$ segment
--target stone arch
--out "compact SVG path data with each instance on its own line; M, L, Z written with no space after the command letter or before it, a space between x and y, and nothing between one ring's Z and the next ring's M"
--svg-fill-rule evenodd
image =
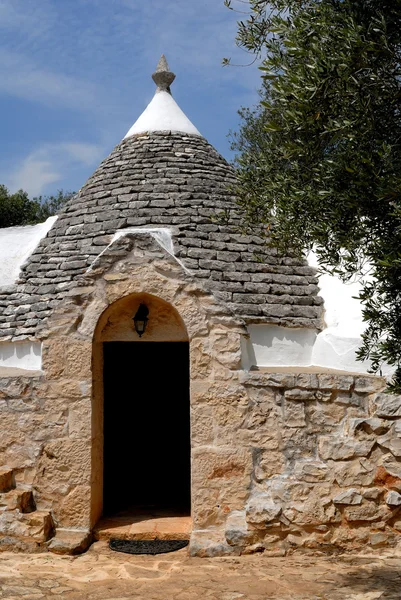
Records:
M189 344L189 338L186 326L183 319L175 307L164 299L146 292L140 292L126 295L112 302L99 317L93 336L93 355L92 362L93 384L92 425L92 492L91 523L93 527L100 517L103 509L103 479L104 449L103 445L104 435L104 382L103 378L104 356L104 344L111 342L133 342L137 344L152 342L185 342ZM140 304L146 304L149 310L149 320L145 334L140 338L134 329L133 318Z

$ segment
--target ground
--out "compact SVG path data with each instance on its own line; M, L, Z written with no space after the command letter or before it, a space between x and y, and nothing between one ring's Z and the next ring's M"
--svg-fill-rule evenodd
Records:
M58 598L64 600L241 600L397 600L401 598L401 557L394 558L389 555L373 556L313 557L302 555L283 558L272 558L262 555L211 559L189 558L185 549L178 552L155 557L145 556L134 556L113 552L108 549L106 542L96 542L86 554L76 557L57 556L49 553L34 555L4 553L0 555L0 598L6 600L42 600Z

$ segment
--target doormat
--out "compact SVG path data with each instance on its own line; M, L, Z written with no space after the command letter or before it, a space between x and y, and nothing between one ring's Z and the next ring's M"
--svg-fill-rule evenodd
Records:
M185 547L189 544L189 540L160 540L156 539L152 540L131 540L111 539L109 542L109 548L115 551L132 554L147 554L154 555L176 551Z

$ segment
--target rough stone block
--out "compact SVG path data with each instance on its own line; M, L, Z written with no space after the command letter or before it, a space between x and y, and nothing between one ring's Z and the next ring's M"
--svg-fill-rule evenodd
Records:
M327 464L319 461L315 461L311 461L303 462L297 462L295 466L294 472L294 476L298 479L310 483L314 483L318 482L323 481L328 477L329 471Z
M12 469L7 467L0 467L0 493L7 492L15 487L15 481L14 474Z
M230 546L237 546L242 547L254 543L257 537L257 531L249 529L246 519L246 515L245 511L234 511L227 517L225 535L227 542Z
M282 511L282 507L278 503L274 502L270 496L266 494L251 497L246 506L246 518L247 522L258 528L263 528L266 524L276 520Z
M360 505L362 502L362 497L356 488L352 488L340 493L334 497L333 501L335 504L350 505Z
M395 491L390 491L387 495L385 500L387 505L392 506L400 506L401 504L401 494Z
M9 510L14 510L18 509L22 513L29 513L35 510L35 506L32 491L27 489L14 489L6 493L0 494L0 507L5 506Z
M23 520L28 527L29 532L29 536L38 541L43 542L47 541L53 536L54 532L54 526L52 517L50 512L44 511L36 511L23 516Z
M382 393L377 395L375 401L376 410L375 413L377 417L388 418L393 418L401 416L401 396L395 396L390 394L386 394Z
M354 383L354 379L352 376L342 375L319 374L319 389L326 390L324 389L331 390L350 391Z
M378 505L374 502L369 501L359 506L355 507L349 507L345 508L344 513L345 517L349 522L364 521L386 521L391 518L393 514L391 510L386 506L382 506Z
M373 448L375 441L358 441L348 437L334 436L322 436L319 441L319 452L321 457L325 460L330 459L336 461L346 460L358 456L360 457L367 456Z
M90 532L65 529L57 529L55 537L50 542L48 547L49 551L58 554L76 555L85 552L92 542L92 536Z
M391 425L391 421L385 420L378 418L358 418L350 420L350 431L353 432L363 431L370 434L382 435L386 433L389 429Z
M377 439L378 444L384 448L389 450L393 456L397 458L401 458L401 437L395 437L390 433Z
M295 389L286 390L284 394L286 398L293 400L306 401L310 400L313 401L319 400L326 401L330 399L332 394L331 392L326 392L319 390L313 390L299 389L295 388Z
M301 428L306 427L305 410L304 404L299 402L290 400L286 398L284 405L284 425L291 428Z
M192 532L189 549L190 556L209 557L223 556L238 553L233 546L230 546L225 539L225 534L223 529L211 529L209 530L195 530Z
M355 376L354 391L358 393L366 393L366 394L378 392L384 388L386 384L385 379L380 377L374 376Z

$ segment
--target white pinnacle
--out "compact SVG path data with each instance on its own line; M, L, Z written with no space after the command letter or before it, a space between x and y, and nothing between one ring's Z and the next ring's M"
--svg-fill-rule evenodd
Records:
M196 128L176 103L171 94L170 87L176 77L170 70L166 59L163 54L152 77L157 86L155 96L142 114L127 133L124 139L128 138L134 135L149 132L162 131L177 132L201 136L200 132Z

